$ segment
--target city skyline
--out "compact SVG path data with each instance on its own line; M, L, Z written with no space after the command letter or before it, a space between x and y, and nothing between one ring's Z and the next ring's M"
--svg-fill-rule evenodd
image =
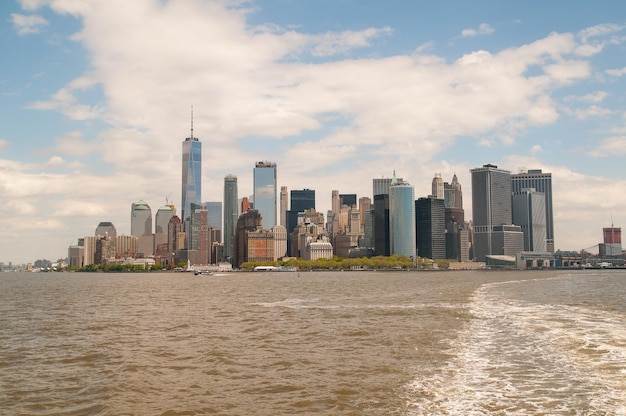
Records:
M516 174L522 169L539 169L552 173L555 249L579 250L602 242L602 227L626 225L626 172L622 166L626 150L626 119L623 107L626 85L626 28L620 17L626 5L613 4L611 8L563 1L525 3L486 1L437 4L402 1L389 3L267 0L238 2L201 0L120 2L34 1L3 1L0 43L7 63L0 75L0 105L4 113L0 129L0 188L7 197L0 218L0 261L18 263L63 257L78 236L91 235L98 222L110 221L120 230L130 230L129 204L142 199L155 208L182 199L180 146L189 128L189 109L193 105L195 133L203 142L201 202L221 200L224 176L237 175L239 196L253 195L251 168L257 160L271 160L280 168L277 187L316 190L317 210L324 213L331 207L331 191L371 197L371 178L389 177L394 169L414 187L416 198L430 194L434 173L449 182L455 173L464 189L465 218L472 219L470 169L490 163ZM567 7L568 19L560 18Z

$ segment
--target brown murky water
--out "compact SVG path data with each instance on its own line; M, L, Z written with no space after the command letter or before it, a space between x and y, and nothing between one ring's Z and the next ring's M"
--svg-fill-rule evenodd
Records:
M368 272L236 273L200 277L185 273L138 274L0 273L0 415L437 415L527 414L594 415L626 413L626 271L508 272L469 271L465 272Z

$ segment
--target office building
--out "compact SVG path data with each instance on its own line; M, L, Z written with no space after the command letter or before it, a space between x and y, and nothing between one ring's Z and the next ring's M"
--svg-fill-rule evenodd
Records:
M224 219L223 236L222 236L224 244L224 260L232 262L234 246L234 239L238 215L238 196L237 177L234 175L227 175L224 179L224 196L223 200L224 206Z
M431 196L424 198L419 198L415 201L417 248L419 257L428 258L435 260L446 258L446 234L445 211L444 200Z
M546 241L546 250L551 253L555 252L554 233L553 206L552 195L552 177L551 173L543 173L541 169L535 169L511 175L511 192L520 192L524 189L528 189L532 188L539 192L544 194L545 200Z
M208 219L208 226L215 230L219 231L219 235L221 236L221 232L222 228L223 228L222 211L223 210L221 201L212 201L208 202L204 202L204 206L207 211ZM216 241L222 242L221 237Z
M444 182L444 202L446 208L450 208L463 209L462 192L461 186L459 182L456 174L454 174L451 183Z
M281 225L287 228L287 211L289 210L288 203L288 190L286 186L282 186L281 188L280 195L280 225Z
M525 188L520 191L514 191L512 195L512 209L513 223L520 226L524 236L524 251L531 252L547 252L546 237L546 211L545 194L540 192L536 192L534 188Z
M131 235L138 238L138 249L137 256L142 257L152 256L154 253L154 238L152 234L152 215L150 206L145 201L141 200L131 205Z
M414 188L406 182L397 180L394 172L389 191L389 202L390 250L392 255L398 255L416 258L415 210Z
M340 206L343 207L343 206L350 207L357 207L357 195L355 194L339 194Z
M193 113L192 111L191 126L191 135L182 142L182 184L181 193L182 197L181 206L181 219L184 232L189 225L189 220L191 213L191 204L201 204L201 170L202 166L201 159L202 152L201 143L194 135L193 128Z
M131 204L131 235L139 237L139 236L150 235L152 234L152 215L150 207L145 201L141 200L137 202Z
M171 218L176 215L176 211L174 205L165 205L160 207L157 211L155 218L155 234L163 234L167 235L168 231L168 225Z
M432 181L432 191L431 195L435 198L440 199L444 199L444 182L442 178L440 173L436 173Z
M472 201L474 244L474 254L476 261L485 262L487 256L496 255L516 256L518 249L523 252L523 235L520 227L512 226L511 191L511 173L494 165L487 164L480 168L471 169L472 183Z
M603 228L603 234L604 248L606 256L622 256L621 227L616 227L612 226Z
M290 210L288 210L286 214L287 225L286 227L287 233L291 233L297 224L298 214L309 209L315 209L315 190L304 189L302 190L292 190L290 193Z
M264 161L256 163L253 173L253 191L254 209L258 211L261 216L263 223L263 228L269 230L277 224L277 179L276 164L271 162Z

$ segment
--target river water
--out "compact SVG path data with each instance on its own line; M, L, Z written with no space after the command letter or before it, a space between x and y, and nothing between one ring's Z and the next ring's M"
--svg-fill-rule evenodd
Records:
M0 415L498 415L626 415L626 271L588 271L524 271L230 273L199 277L189 273L114 274L50 273L0 273Z

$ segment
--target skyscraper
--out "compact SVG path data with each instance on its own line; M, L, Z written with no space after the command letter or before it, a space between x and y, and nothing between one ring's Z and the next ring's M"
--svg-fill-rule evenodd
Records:
M444 184L444 199L446 208L450 208L463 209L462 195L462 191L461 186L455 173L450 184L446 182Z
M603 227L604 247L605 255L610 256L620 256L622 253L621 230L621 227L614 227L613 225L610 227Z
M155 234L163 234L167 235L168 231L168 225L171 218L176 215L176 211L174 205L165 205L160 207L157 211L155 219Z
M520 226L524 235L524 251L546 252L546 224L545 195L540 192L536 192L534 188L526 188L517 192L513 192L512 197L512 207L513 223Z
M191 214L191 204L201 204L201 142L193 134L193 113L192 111L191 126L191 132L190 137L186 138L182 145L182 186L181 193L182 197L181 210L181 218L183 229L186 232L189 225L189 218Z
M131 235L139 237L152 234L152 215L150 206L145 201L141 200L131 204Z
M533 169L526 172L515 174L511 176L511 188L512 192L520 192L526 188L533 188L538 192L545 194L545 211L546 233L546 250L553 253L555 248L554 239L554 227L553 214L552 191L552 178L551 173L543 173L541 169Z
M264 229L269 230L277 224L277 183L276 164L272 162L263 161L265 162L256 162L253 174L254 209L258 211L261 216Z
M431 195L426 198L420 198L415 202L416 216L416 227L418 256L433 259L446 259L446 231L444 200Z
M282 186L281 188L280 195L280 225L287 227L287 212L289 208L288 207L288 191L286 186Z
M287 221L287 225L286 227L287 233L291 233L296 226L297 225L298 213L303 212L308 209L315 208L315 190L305 189L301 190L291 190L290 195L291 199L290 204L291 209L287 213L286 217Z
M474 254L477 261L485 261L487 255L514 255L519 251L523 251L523 236L520 226L512 226L511 193L511 173L494 165L487 164L480 168L471 169L472 181L472 206L474 226Z
M390 246L391 254L407 256L412 258L416 257L415 211L414 200L414 188L409 184L403 181L398 181L394 173L389 190L389 206Z
M204 205L208 213L208 226L212 228L221 232L223 226L222 215L222 201L211 201L204 204Z
M432 181L432 196L438 199L444 199L444 183L440 173L434 175L434 177Z
M238 216L238 196L237 177L234 175L227 175L224 179L224 225L223 230L224 252L225 260L232 261L234 245L233 246Z

